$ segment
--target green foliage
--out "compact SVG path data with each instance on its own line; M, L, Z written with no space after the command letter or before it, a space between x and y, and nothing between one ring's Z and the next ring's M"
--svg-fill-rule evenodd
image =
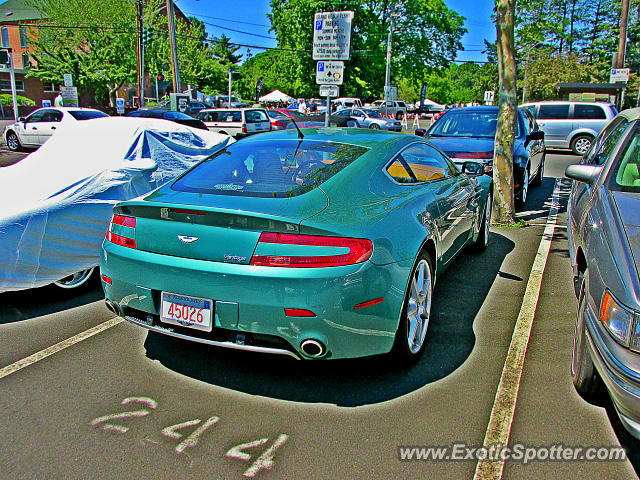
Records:
M317 87L315 83L315 62L311 57L313 38L313 20L315 12L328 11L353 10L354 14L351 42L351 59L345 64L345 83L340 90L344 96L372 97L382 97L385 73L387 36L390 16L394 14L395 23L393 37L392 75L398 79L409 79L413 85L421 84L424 75L435 69L445 67L461 45L461 38L465 31L462 17L447 8L442 0L415 0L399 1L357 0L339 1L317 0L271 0L272 11L270 18L278 40L278 48L287 49L278 56L283 73L281 77L285 92L293 96L306 97L317 96Z
M235 53L241 48L238 46L234 46L230 44L230 38L223 34L218 38L214 38L212 42L212 52L215 57L220 60L221 63L226 64L230 64L237 65L241 60L243 55L239 55Z
M34 106L35 102L28 98L21 96L17 95L16 98L19 106ZM0 103L4 106L12 106L12 94L0 94Z
M485 90L495 91L497 87L497 65L489 64L480 65L470 62L458 65L453 64L447 69L440 72L433 72L425 77L426 89L426 97L436 102L445 104L456 103L483 102Z

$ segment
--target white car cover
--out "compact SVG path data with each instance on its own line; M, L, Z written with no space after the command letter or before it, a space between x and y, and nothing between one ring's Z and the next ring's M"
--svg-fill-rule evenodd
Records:
M101 247L115 203L146 194L233 141L232 137L157 119L108 117L79 122L72 127L62 129L41 147L17 163L0 169L0 292L43 286L98 264Z

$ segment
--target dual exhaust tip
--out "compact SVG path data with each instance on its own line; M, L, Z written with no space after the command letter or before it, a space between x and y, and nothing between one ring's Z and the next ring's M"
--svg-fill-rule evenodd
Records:
M122 316L122 315L119 308L117 304L112 301L106 298L105 302L106 306L110 311L118 316Z
M326 352L326 348L323 343L317 340L313 339L306 339L301 342L300 347L304 354L310 357L314 358L318 358L323 356Z

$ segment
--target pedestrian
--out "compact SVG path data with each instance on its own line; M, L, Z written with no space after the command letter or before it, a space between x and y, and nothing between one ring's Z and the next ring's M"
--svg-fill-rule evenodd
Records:
M59 107L65 106L64 105L64 101L62 96L61 91L60 91L54 100L54 106Z
M317 106L315 103L313 99L309 101L311 102L310 103L309 107L310 113L316 113L317 111Z
M298 112L304 114L306 113L307 106L304 99L301 99L301 100L298 106Z

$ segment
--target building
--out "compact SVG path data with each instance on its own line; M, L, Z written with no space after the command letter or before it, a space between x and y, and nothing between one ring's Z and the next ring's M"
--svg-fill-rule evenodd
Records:
M12 57L14 68L17 94L34 100L37 106L41 106L43 100L50 100L52 104L58 90L58 86L51 83L44 83L38 78L25 78L30 64L29 48L26 25L32 24L36 25L42 20L39 12L22 0L8 0L0 5L0 48L12 48ZM0 72L0 93L11 94L10 79L8 68L4 67Z

